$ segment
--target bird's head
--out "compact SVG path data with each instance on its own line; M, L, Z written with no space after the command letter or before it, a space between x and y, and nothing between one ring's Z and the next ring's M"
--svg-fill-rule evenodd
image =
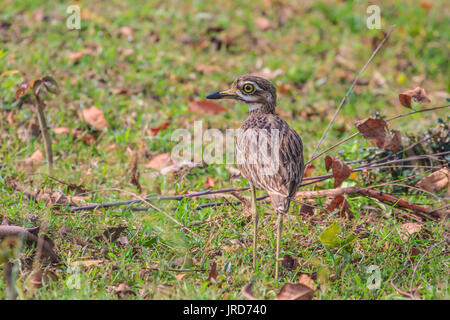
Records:
M241 101L248 105L251 112L274 113L276 102L276 88L267 80L258 76L244 75L236 79L233 83L230 89L222 91L218 91L211 94L206 97L208 99L221 99L226 98Z

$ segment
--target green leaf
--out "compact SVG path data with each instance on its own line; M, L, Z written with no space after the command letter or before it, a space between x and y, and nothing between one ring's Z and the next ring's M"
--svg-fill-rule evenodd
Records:
M336 248L340 247L341 242L340 235L340 227L337 221L336 220L333 224L328 227L320 234L319 239L322 243L328 247L332 248Z

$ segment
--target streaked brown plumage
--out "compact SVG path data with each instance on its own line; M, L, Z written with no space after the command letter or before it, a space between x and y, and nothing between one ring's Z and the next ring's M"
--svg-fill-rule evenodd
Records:
M256 247L257 217L255 194L254 189L266 190L271 198L271 202L278 215L277 246L277 261L278 259L283 215L287 213L291 198L295 193L302 180L304 171L303 148L300 136L282 119L274 114L276 103L276 88L266 79L250 75L245 75L236 79L229 90L213 93L207 97L211 99L230 98L246 103L250 109L249 115L241 127L236 140L236 157L241 174L250 182L252 189L253 211L255 222L253 265L256 266ZM262 142L267 144L267 152L260 152L255 147L255 142L260 147ZM274 140L279 133L279 144L274 146ZM265 134L255 140L255 135L261 132ZM278 167L273 159L273 155L278 159ZM276 266L276 277L278 277L278 260ZM267 172L273 164L272 172ZM272 158L267 157L272 154Z

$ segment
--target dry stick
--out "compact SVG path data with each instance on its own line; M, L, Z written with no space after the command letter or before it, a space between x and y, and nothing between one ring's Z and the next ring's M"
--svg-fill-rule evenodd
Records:
M371 56L362 68L357 76L352 83L350 87L342 99L338 107L323 134L310 157L310 159L313 158L319 147L322 143L335 119L345 103L348 97L354 88L360 77L370 63L390 36L396 26L394 24L384 38L373 52ZM304 168L306 169L312 160L309 160Z
M35 98L37 102L37 106L38 116L40 127L42 134L44 142L47 159L49 169L50 173L52 171L53 163L53 156L51 143L51 139L49 134L46 120L44 112L44 109L45 105L39 97L38 94L34 93Z
M186 198L191 198L214 194L227 193L237 191L245 191L249 189L249 187L245 187L237 189L231 188L213 190L208 190L181 195L173 196L158 196L145 198L144 201L161 200L175 200L179 201ZM374 169L382 167L388 164L392 164L418 160L428 158L432 156L436 156L450 154L450 150L446 152L444 152L428 155L422 155L414 156L402 159L397 159L382 163L378 163L373 165L369 164L353 169L352 172L357 172L366 169ZM98 204L69 208L69 212L74 212L84 210L94 210L100 208L104 208L118 206L135 204L143 202L142 200L138 199L122 201ZM303 181L309 181L311 182L302 183L300 187L326 180L332 177L331 173L326 175L304 178ZM267 197L259 197L258 200L263 199ZM207 205L203 207L209 206Z

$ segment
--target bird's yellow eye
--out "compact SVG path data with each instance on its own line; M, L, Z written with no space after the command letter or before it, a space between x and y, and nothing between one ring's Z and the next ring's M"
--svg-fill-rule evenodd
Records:
M255 89L253 85L249 83L245 83L247 84L244 84L243 89L244 92L247 93L253 93Z

